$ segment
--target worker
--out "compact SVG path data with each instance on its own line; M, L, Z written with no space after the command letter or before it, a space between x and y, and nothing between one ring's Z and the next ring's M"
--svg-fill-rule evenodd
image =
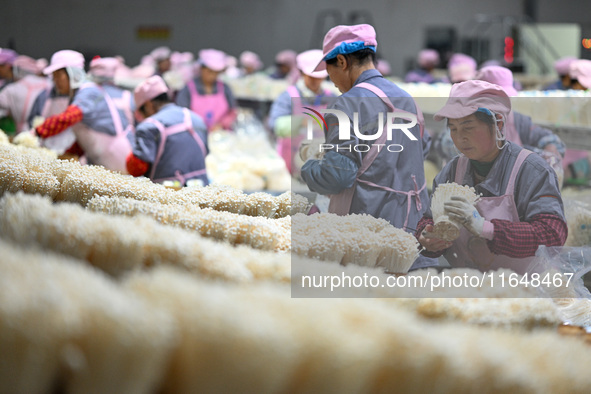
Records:
M575 57L567 56L561 58L554 62L554 68L558 76L558 80L544 87L542 90L567 90L571 88L571 79L569 73L570 64L578 58Z
M371 24L340 25L330 29L324 38L322 60L314 71L326 70L332 82L343 93L327 108L333 111L323 114L327 125L324 149L320 152L310 152L301 158L306 160L301 170L301 176L311 191L330 196L329 212L340 215L355 214L366 214L389 221L393 226L407 230L414 229L428 204L428 200L423 163L426 155L423 137L423 121L421 113L411 96L392 82L384 78L375 68L375 55L377 46L376 33ZM379 118L395 111L399 117L391 122L403 121L401 115L410 121L414 118L414 124L391 133L383 132L374 138L380 130ZM432 259L422 259L414 264L412 268L437 264ZM350 128L344 131L339 125L339 118L349 118Z
M531 117L512 110L508 117L505 134L506 140L510 141L529 150L533 151L544 157L556 157L561 160L565 153L565 146L558 136L550 130L537 125L533 124ZM516 97L518 93L514 86L513 75L511 71L507 68L499 66L488 66L480 69L474 79L482 80L500 86L509 97Z
M392 74L391 66L389 62L387 60L383 59L378 59L376 64L375 66L378 71L385 77L390 77Z
M417 60L418 68L408 72L405 77L405 82L410 83L426 83L430 84L442 81L433 76L433 71L438 65L440 61L439 53L433 49L423 49L418 53Z
M591 160L589 156L589 151L569 148L566 152L563 164L565 169L565 178L570 182L578 184L582 183L587 185L591 176ZM569 68L569 75L571 82L570 88L578 91L591 89L591 60L579 59L570 63Z
M416 235L424 249L422 255L433 257L444 256L452 267L470 267L484 271L502 268L509 268L521 274L526 272L539 246L562 246L566 240L567 232L564 210L556 174L541 157L506 140L505 127L511 111L511 101L502 87L483 81L473 80L453 85L447 102L435 115L435 121L446 120L455 146L462 154L448 163L436 177L433 183L433 191L440 183L452 182L472 187L482 196L474 207L463 197L451 197L450 201L444 203L444 211L451 219L462 224L459 238L452 242L434 237L432 213L428 210L418 224Z
M302 107L306 107L318 110L326 108L329 99L335 95L328 89L322 87L322 83L326 80L328 74L326 70L318 71L313 71L324 56L321 49L313 49L298 54L296 58L296 66L302 75L295 84L288 87L286 91L279 95L272 105L269 114L268 125L277 137L277 145L278 151L283 158L290 173L297 176L302 163L300 163L298 152L301 143L306 136L296 125L303 125L304 112L309 111ZM313 138L324 138L324 131L315 126Z
M94 57L89 64L89 74L93 82L102 87L111 98L118 109L121 110L127 119L128 124L134 124L135 120L133 114L135 107L133 96L129 90L121 89L115 85L115 76L122 63L120 59L113 57Z
M128 172L134 176L146 175L155 182L176 181L179 186L185 186L189 180L196 180L202 186L208 184L205 162L205 158L208 152L207 145L207 130L203 121L198 115L186 108L181 107L173 103L168 96L169 90L163 79L158 76L152 76L137 86L134 92L135 102L138 108L139 116L145 119L136 126L135 144L126 161Z
M170 59L172 52L169 48L165 46L161 46L154 49L150 52L149 57L153 60L155 69L155 75L161 76L165 73L171 69L171 61Z
M276 54L275 59L275 70L269 75L271 79L285 79L290 85L296 82L299 76L299 72L297 69L296 62L297 52L289 49L280 51Z
M17 56L18 56L16 52L10 49L4 48L0 48L0 91L12 83L14 78L12 66ZM13 117L6 113L0 113L0 129L11 134L17 132L16 124Z
M13 73L15 82L11 83L4 89L0 91L0 110L4 110L6 114L12 117L16 125L15 130L17 134L26 130L30 130L31 126L28 122L34 101L41 92L47 90L50 86L50 81L45 77L38 76L38 66L36 60L28 56L20 55L15 60L13 64Z
M199 76L189 81L185 87L178 92L176 99L176 104L190 109L194 112L201 116L205 123L209 132L221 130L231 130L237 115L236 103L230 87L218 78L226 67L226 56L224 52L214 49L204 49L199 52L199 59L200 67Z
M477 67L477 63L475 59L465 54L461 53L456 53L451 56L448 63L448 67L449 79L452 84L469 80L473 79L476 74Z
M52 74L53 70L64 69L68 75L68 78L59 78L58 83L54 83L47 89L39 94L35 100L29 116L28 123L33 127L37 126L37 122L42 121L49 117L60 114L65 111L73 98L74 90L69 87L74 86L78 86L83 82L85 61L83 54L75 51L65 50L56 52L52 57L50 64L43 69L43 74L47 69L48 74ZM44 138L40 141L42 146L52 150L59 155L66 155L79 156L81 153L80 149L76 144L76 137L71 127L68 127L58 134Z
M7 48L0 48L0 90L7 85L12 82L14 78L12 66L18 55L15 51Z
M254 74L258 72L263 68L263 64L257 54L251 51L245 51L240 54L239 59L240 64L241 68L241 72L242 76L250 75Z
M108 169L121 172L127 174L125 160L131 149L132 130L133 126L122 111L117 108L112 98L104 88L86 79L86 74L83 67L84 63L82 55L76 51L65 50L56 52L52 57L50 65L43 71L47 75L51 74L57 90L71 98L71 102L63 112L46 118L43 123L35 128L37 135L43 139L58 135L71 127L75 135L76 142L75 149L80 157L80 163L101 165Z

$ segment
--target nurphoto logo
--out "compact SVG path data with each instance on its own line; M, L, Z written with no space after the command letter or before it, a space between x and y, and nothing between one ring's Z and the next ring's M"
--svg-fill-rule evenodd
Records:
M377 130L375 134L364 134L360 132L359 125L359 117L358 112L354 112L353 121L353 133L355 137L361 141L374 141L378 143L366 144L350 144L343 146L331 144L319 144L319 152L335 149L338 151L345 151L366 152L370 150L372 146L377 147L378 152L384 148L393 153L400 152L405 148L400 144L387 144L387 141L391 141L394 131L402 131L410 141L419 141L410 130L417 125L417 115L403 111L378 113ZM314 113L303 112L312 119L308 119L307 126L306 139L313 140L313 120L318 124L321 129L329 130L324 114L332 114L338 119L339 140L343 141L347 141L351 140L351 121L345 113L339 110L333 109L323 109L319 111L309 107L302 107ZM407 121L406 123L395 123L396 119L401 119Z

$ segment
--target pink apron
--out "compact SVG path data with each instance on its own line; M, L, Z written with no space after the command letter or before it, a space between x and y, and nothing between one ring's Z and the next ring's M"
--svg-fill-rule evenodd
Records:
M117 98L112 98L113 102L118 110L122 110L125 115L128 121L128 124L133 125L134 123L134 117L133 113L131 109L131 101L132 95L130 91L126 90L122 90L122 96Z
M190 113L187 108L183 108L184 119L182 123L166 127L162 123L155 119L151 118L146 119L146 121L154 124L160 132L160 142L155 160L151 167L150 178L154 182L161 183L167 180L178 180L183 185L185 185L187 179L192 179L195 177L206 174L206 168L186 173L175 172L175 176L166 178L154 179L156 169L159 163L165 148L167 138L172 135L179 133L188 131L200 147L203 157L207 155L205 146L198 134L194 131Z
M373 163L379 153L377 149L370 149L365 155L357 174L356 180L352 187L345 190L339 194L330 196L329 212L343 216L349 214L357 183L362 183L378 189L394 193L403 194L407 195L407 211L403 229L405 231L408 223L408 217L412 206L411 202L414 195L415 203L417 211L422 210L422 204L420 198L420 193L426 186L426 181L421 187L417 184L415 175L411 175L414 183L414 190L406 191L395 190L391 188L379 185L360 178ZM360 83L355 87L362 87L376 94L389 108L393 112L397 111L384 92L375 86L367 83ZM417 110L417 118L421 130L420 134L422 139L424 128L423 130L424 121L423 116L418 106L416 106ZM385 144L387 136L385 132L376 140L375 145L381 144Z
M88 159L92 164L101 165L110 170L118 171L124 174L128 174L126 164L127 156L131 153L132 149L131 144L127 136L132 129L131 123L124 131L122 124L120 115L111 97L101 88L114 124L116 134L115 136L94 130L80 122L76 124L72 127L76 136L77 142L86 154L79 160L83 163Z
M494 254L488 248L486 239L474 235L462 227L460 231L460 236L445 253L445 257L452 267L466 267L478 269L482 271L495 270L501 268L508 268L520 274L526 273L529 265L535 257L521 258L514 258L503 255ZM504 195L496 197L481 197L476 206L478 212L488 221L493 219L508 220L512 222L519 222L519 217L514 199L515 180L523 163L531 151L523 149L519 154L511 172L507 187ZM468 157L460 156L457 165L455 176L455 183L462 184L468 165Z
M54 136L41 140L42 146L52 150L61 155L71 147L76 141L76 137L72 128L71 127L66 129L62 132ZM48 94L42 111L41 116L45 118L64 112L69 105L70 100L69 97L60 96L51 98Z
M39 93L47 89L49 83L46 79L32 81L26 77L20 80L21 84L26 90L25 98L23 103L21 116L17 119L15 119L16 123L16 129L17 133L21 132L26 131L27 127L27 120L31 111L33 105L33 101Z
M285 161L288 171L292 174L294 174L294 157L298 152L302 141L307 137L303 134L299 134L291 137L281 137L277 138L277 150L279 154ZM296 104L292 108L292 115L302 115L304 112L301 100L292 100L292 104ZM287 88L287 91L292 99L299 99L301 96L296 86L292 85ZM322 105L310 105L311 108L318 111L326 108L326 104ZM314 138L323 138L324 136L322 131L318 132L315 128ZM331 93L326 89L323 94L328 97Z
M213 126L221 122L222 118L230 111L230 107L226 99L223 82L217 81L217 93L213 94L200 95L197 90L194 80L192 78L187 84L191 97L191 110L201 116L205 123L208 130Z

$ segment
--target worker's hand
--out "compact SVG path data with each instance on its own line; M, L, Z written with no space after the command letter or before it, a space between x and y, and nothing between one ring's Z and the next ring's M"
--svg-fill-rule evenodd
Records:
M419 242L427 251L432 252L437 252L449 248L452 244L452 242L444 240L440 238L434 237L432 234L434 229L434 225L427 225L419 237Z
M456 196L452 196L450 200L444 203L444 212L453 220L463 225L468 231L477 236L482 237L485 220L480 214L474 205L467 201L464 197Z
M321 151L320 147L324 142L324 140L316 139L311 140L304 140L301 144L299 150L299 154L302 161L306 162L307 160L314 159L319 160L323 157L325 152Z

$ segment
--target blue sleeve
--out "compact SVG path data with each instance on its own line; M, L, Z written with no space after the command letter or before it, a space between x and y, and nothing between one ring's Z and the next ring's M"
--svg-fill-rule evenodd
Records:
M225 83L223 83L224 89L224 93L227 101L230 108L233 109L237 107L236 101L234 97L233 93L230 87Z
M273 130L276 119L281 116L292 115L292 106L291 97L287 91L286 92L281 93L273 103L270 110L268 122L268 125L271 130Z
M148 163L153 163L156 157L158 149L160 137L160 134L156 126L149 122L144 121L137 126L135 136L135 143L133 147L133 154L138 158Z
M72 104L80 108L83 114L86 114L92 111L98 103L104 100L104 93L100 90L96 88L88 87L90 88L81 89L77 92L73 100Z
M205 124L203 120L198 114L193 113L191 114L192 118L192 122L194 131L197 133L203 142L206 149L206 154L210 153L209 152L207 134L207 129Z
M44 90L37 96L34 102L27 120L30 127L33 123L33 119L37 116L41 116L43 108L48 97L49 92L46 90Z
M426 160L429 154L432 143L432 138L430 134L426 131L423 134L422 142L423 146L423 160Z
M177 94L176 99L176 104L182 107L189 108L191 107L191 99L189 90L188 86L184 86Z
M321 160L309 160L305 162L301 169L301 175L311 191L326 195L337 194L346 189L352 187L356 179L358 167L352 160L345 156L333 151L328 151Z

